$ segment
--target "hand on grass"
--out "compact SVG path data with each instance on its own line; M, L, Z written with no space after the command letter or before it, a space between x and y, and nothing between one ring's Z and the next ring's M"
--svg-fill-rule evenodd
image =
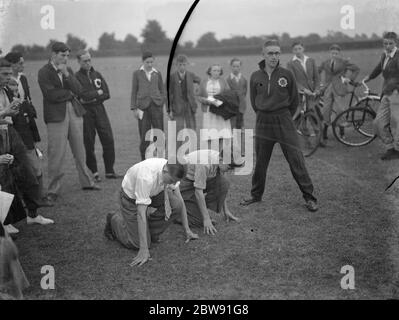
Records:
M185 243L187 243L191 240L195 240L199 238L199 236L191 231L192 230L190 230L186 232L186 239Z
M216 228L213 225L211 219L205 219L203 225L204 223L204 233L209 235L215 235L217 232Z
M227 222L232 221L239 222L240 220L239 218L235 216L229 211L227 212L226 213L225 211L224 216Z
M140 266L147 262L147 261L151 260L150 254L148 249L140 249L136 257L135 257L130 265L131 266Z

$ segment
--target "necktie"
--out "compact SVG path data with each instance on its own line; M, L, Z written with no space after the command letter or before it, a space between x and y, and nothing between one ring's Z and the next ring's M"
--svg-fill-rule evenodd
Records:
M384 70L385 69L387 65L390 60L390 57L391 56L387 55L384 62L383 69Z
M168 191L168 187L166 184L164 187L164 197L165 215L165 220L168 221L170 217L172 211L169 199Z
M334 67L335 63L334 59L332 59L331 64L331 71L333 72L334 71Z

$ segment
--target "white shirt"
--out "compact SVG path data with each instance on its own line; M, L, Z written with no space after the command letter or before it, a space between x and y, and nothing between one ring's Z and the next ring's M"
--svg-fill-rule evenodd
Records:
M22 100L25 100L25 92L23 88L22 83L20 79L22 74L24 73L19 73L17 77L12 76L12 77L16 82L17 80L18 85L18 89L19 95Z
M389 60L393 58L397 50L397 47L395 47L389 55L386 51L385 54L386 52L386 57L383 64L383 70L384 70L386 66L389 61Z
M296 56L294 56L292 60L295 61L295 60L299 61L303 68L306 74L307 70L306 65L306 63L309 58L309 57L305 55L304 58L303 62L300 58L299 58Z
M206 90L207 90L208 98L220 93L221 89L220 83L219 80L209 79L207 83Z
M6 93L3 88L0 88L0 111L6 108L10 103L10 102ZM2 118L5 120L9 123L12 124L12 118L9 116ZM6 124L1 125L0 123L0 129L4 129L8 127L7 126Z
M155 196L164 191L165 187L162 178L162 173L164 166L167 164L167 160L162 158L149 158L132 166L126 173L122 182L122 189L130 198L136 200L136 205L142 204L147 206L151 204L151 197ZM179 182L174 185L167 186L173 189L177 188L180 184Z
M237 76L232 73L231 72L230 76L232 80L236 80L238 83L239 81L240 80L242 75L241 74L240 72Z
M63 84L63 80L62 73L60 72L58 72L58 70L56 66L52 61L51 63L52 65L56 71L59 78L62 84Z
M219 158L220 154L218 151L210 149L203 149L201 150L197 150L190 153L185 156L184 158L188 165L189 164L201 164L205 165L214 164L219 164Z
M140 70L143 70L145 73L148 80L149 81L151 81L151 75L153 72L157 73L158 71L154 68L153 68L149 71L148 71L143 67L145 66L141 66Z
M192 152L185 156L185 160L187 161L187 172L186 177L190 180L194 181L194 187L199 189L206 190L206 184L208 179L216 176L219 165L219 158L220 154L217 150L204 149Z

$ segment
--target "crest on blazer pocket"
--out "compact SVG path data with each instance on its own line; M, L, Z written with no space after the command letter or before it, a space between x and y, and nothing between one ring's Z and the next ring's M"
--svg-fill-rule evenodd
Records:
M282 77L280 78L279 78L278 82L279 86L285 88L288 84L288 82L286 78Z

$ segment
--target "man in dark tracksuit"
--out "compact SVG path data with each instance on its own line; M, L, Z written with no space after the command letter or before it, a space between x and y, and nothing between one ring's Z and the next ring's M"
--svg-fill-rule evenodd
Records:
M250 96L252 106L257 115L255 133L256 162L255 171L252 180L251 198L243 200L241 205L246 206L260 201L264 192L267 168L271 157L274 144L278 142L289 165L292 173L302 193L309 211L314 211L318 210L317 201L313 194L313 185L306 168L304 158L299 146L299 141L292 117L296 110L298 103L298 92L295 80L293 74L286 69L280 67L279 62L281 50L277 40L268 40L263 47L263 55L265 59L259 63L260 70L256 71L251 75L250 84Z
M115 154L113 132L103 102L110 98L109 90L106 82L100 73L93 68L91 64L91 57L89 52L85 51L80 51L77 56L81 68L75 75L83 88L81 95L81 101L85 108L86 112L83 118L83 130L84 142L86 153L86 164L93 174L96 182L101 181L98 171L95 153L95 138L97 130L103 149L103 156L105 168L105 177L109 179L121 178L122 176L117 175L114 171Z

